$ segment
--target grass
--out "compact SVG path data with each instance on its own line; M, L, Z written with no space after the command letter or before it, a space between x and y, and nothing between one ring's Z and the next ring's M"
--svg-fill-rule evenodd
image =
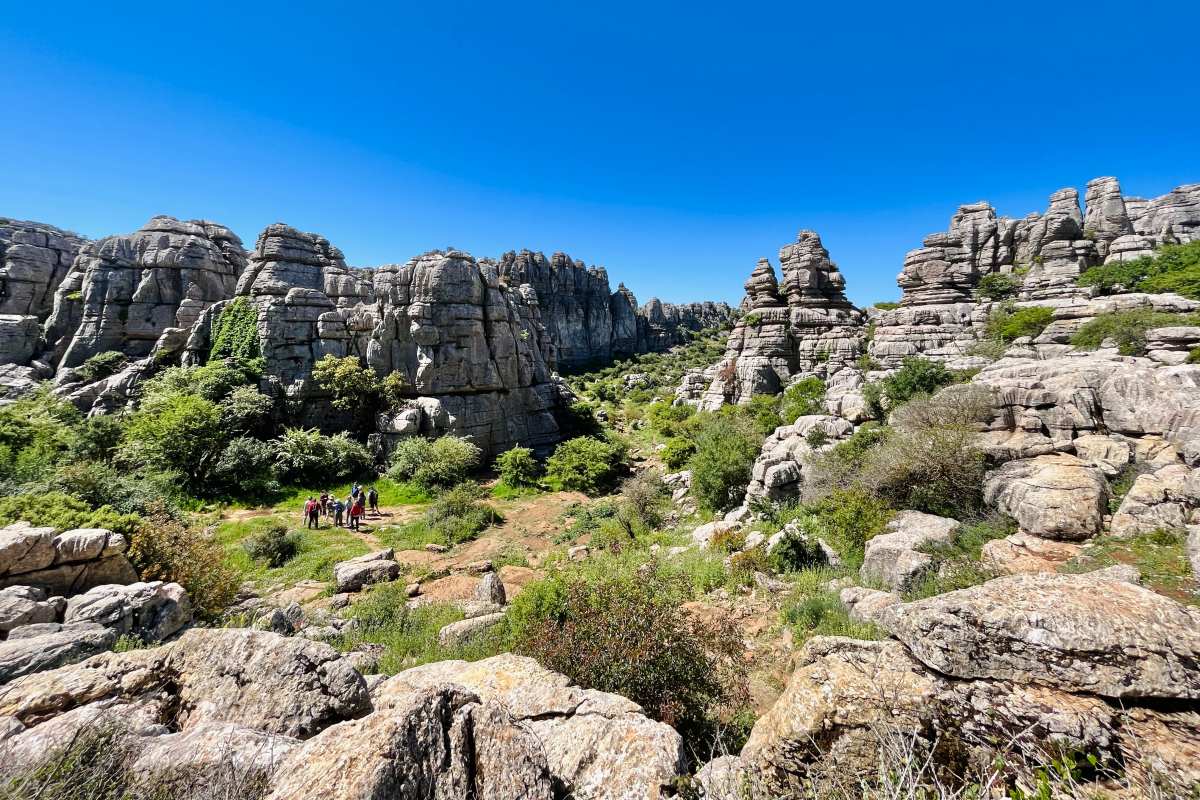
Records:
M251 559L242 546L244 540L282 521L286 524L293 520L281 520L279 516L266 516L247 520L222 522L216 527L215 538L225 550L228 563L246 579L260 584L281 583L293 583L303 580L331 581L333 564L369 552L369 546L345 529L326 527L316 530L289 527L289 534L296 538L297 554L281 566L273 568Z
M341 649L350 650L360 643L380 644L385 649L379 661L379 672L390 675L422 664L452 659L473 661L503 652L507 649L502 630L476 637L464 646L446 648L438 643L438 633L445 626L463 619L463 613L458 607L447 605L429 605L408 609L403 586L397 583L376 585L348 611L350 618L358 621L358 627L340 642Z
M421 550L428 544L446 544L445 537L438 532L430 528L424 520L416 520L402 525L383 528L375 532L378 537L386 546L391 547L398 551L405 550Z
M1192 571L1185 548L1186 532L1160 529L1125 539L1118 539L1105 536L1099 537L1072 561L1060 568L1060 572L1077 573L1089 572L1117 564L1129 564L1139 569L1142 584L1154 591L1186 604L1200 605L1200 585Z
M856 622L851 620L836 591L827 588L830 582L844 576L843 571L825 567L816 567L793 573L794 589L784 604L782 611L783 622L792 628L796 648L813 636L842 636L859 639L872 640L883 638L885 633L873 624Z
M546 490L536 487L514 487L502 482L497 482L491 489L489 493L493 499L502 500L510 500L525 499L538 496Z

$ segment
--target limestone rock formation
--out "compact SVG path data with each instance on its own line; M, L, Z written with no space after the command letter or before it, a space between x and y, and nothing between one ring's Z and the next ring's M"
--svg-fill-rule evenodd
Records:
M0 586L23 586L36 587L56 595L70 595L106 584L128 584L138 579L125 554L129 544L121 534L101 529L78 529L57 533L53 527L34 527L24 523L16 523L0 529Z
M465 687L486 703L499 702L515 720L529 728L543 747L551 774L563 794L605 800L660 797L675 775L682 773L684 756L681 738L670 726L647 719L639 706L620 696L573 686L567 677L544 669L531 659L513 655L502 655L471 663L459 661L440 662L410 669L384 681L372 694L376 707L386 707L398 697L408 698L412 692L448 683Z
M1074 541L1089 538L1100 531L1103 517L1106 511L1109 489L1103 474L1072 455L1055 454L1008 462L987 476L984 486L984 501L1019 521L1021 532L1047 539Z
M905 591L931 567L933 559L921 549L930 545L950 543L959 523L955 520L915 511L900 511L889 521L885 530L867 541L860 576L864 581L881 583L894 591Z
M747 313L738 321L730 335L724 360L717 366L715 376L701 403L702 408L713 409L727 402L745 403L755 394L778 394L794 379L812 374L827 379L849 369L864 349L863 314L852 306L844 295L844 280L815 231L800 231L796 242L781 249L779 256L784 278L781 286L769 261L761 259L745 284L746 296L743 306Z
M46 224L0 218L0 315L13 315L33 318L39 325L49 314L53 305L55 291L71 269L76 256L87 240L78 235Z

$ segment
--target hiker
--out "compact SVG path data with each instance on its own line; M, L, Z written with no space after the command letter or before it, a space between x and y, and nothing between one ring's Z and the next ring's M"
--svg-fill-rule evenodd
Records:
M350 508L350 528L354 530L359 530L360 519L365 513L364 498L360 492L359 496L353 503Z
M345 505L340 499L332 500L332 508L334 519L334 525L337 527L342 527L343 523L343 517L345 509Z
M378 503L378 493L373 485L369 490L367 494L368 503L372 513L378 516L380 515Z
M319 499L320 507L321 516L329 516L329 510L330 496L327 490L321 494Z
M319 529L319 506L313 497L309 496L304 506L304 515L307 520L307 526L310 530L314 528Z
M361 493L361 488L358 483L354 483L352 487L350 498L356 501Z

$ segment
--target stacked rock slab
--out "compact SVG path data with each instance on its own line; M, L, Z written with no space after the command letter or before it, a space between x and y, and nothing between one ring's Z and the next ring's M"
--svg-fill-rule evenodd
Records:
M726 354L700 405L712 410L727 402L746 403L755 394L779 394L795 377L812 374L828 379L851 367L863 349L862 315L844 296L844 279L814 231L801 231L796 242L779 250L784 284L778 284L771 262L761 258L745 285L744 314L729 337Z
M277 224L262 232L236 291L254 306L267 390L304 401L305 423L319 425L330 422L328 395L312 380L312 368L323 356L359 356L382 377L397 373L403 392L412 398L411 408L380 418L380 431L387 441L406 435L451 433L469 437L489 455L517 444L542 449L558 439L554 411L562 406L562 392L543 357L548 341L534 293L528 286L511 289L501 284L495 266L459 251L432 251L401 265L386 265L373 270L348 269L340 251L320 236ZM185 363L203 363L212 348L212 332L229 303L215 304L195 325L188 340Z
M141 230L126 236L115 236L88 243L81 250L70 273L57 290L45 333L48 346L60 369L79 366L90 357L106 351L119 351L135 359L148 355L167 331L190 328L211 304L230 297L246 262L240 239L223 225L205 221L181 221L162 215L149 221Z
M501 280L511 286L530 285L536 293L552 346L546 357L552 368L574 369L646 352L661 352L688 340L689 333L728 322L734 315L728 304L710 302L675 305L653 298L639 309L634 294L621 283L615 291L611 291L607 272L603 267L590 267L558 251L548 260L544 254L523 250L503 254L497 265Z
M38 348L42 323L51 311L55 291L70 270L76 256L86 240L75 234L45 224L0 218L0 364L27 365Z
M970 348L978 339L992 309L990 302L980 302L976 295L981 279L990 274L1012 274L1019 284L1019 299L1036 304L1085 304L1094 294L1093 290L1075 285L1081 271L1099 264L1143 257L1164 244L1188 242L1200 236L1200 184L1184 185L1153 201L1124 197L1116 177L1099 177L1087 183L1084 211L1080 209L1078 190L1067 188L1052 194L1047 211L1017 219L998 217L990 204L981 202L960 207L946 232L926 236L923 247L908 253L897 281L903 293L899 308L872 313L875 329L869 355L884 368L897 368L906 356L920 356L963 366L979 366L969 356Z

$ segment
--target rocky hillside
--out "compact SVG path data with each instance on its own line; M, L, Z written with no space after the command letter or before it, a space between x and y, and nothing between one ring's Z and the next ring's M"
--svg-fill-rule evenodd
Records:
M666 350L703 328L730 320L733 311L725 304L670 305L652 299L642 310L624 285L610 293L607 274L557 253L552 260L527 251L506 254L498 263L455 251L430 253L404 264L368 269L348 268L340 251L323 237L276 224L264 230L251 253L229 229L215 223L156 217L135 233L91 242L43 224L0 220L0 382L11 399L30 389L41 379L52 379L83 412L104 414L125 406L137 384L171 363L202 364L210 358L223 310L247 297L256 318L257 351L265 360L264 391L305 405L297 423L337 428L347 422L329 407L329 394L312 379L312 367L320 358L354 356L370 364L379 376L403 375L401 397L420 402L419 431L464 433L491 454L521 442L541 448L560 439L552 411L561 410L570 399L550 375L557 369L606 362L620 356ZM399 427L387 417L378 428L385 441L411 432L411 422ZM88 359L123 364L97 379Z

